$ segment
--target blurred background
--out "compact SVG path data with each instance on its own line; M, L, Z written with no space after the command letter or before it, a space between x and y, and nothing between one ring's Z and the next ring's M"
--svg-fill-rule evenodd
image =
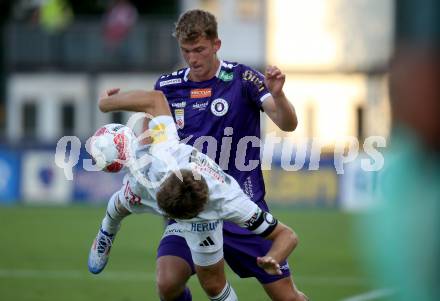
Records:
M268 203L282 220L294 228L301 236L301 246L291 259L297 285L315 300L398 300L393 288L376 279L378 271L367 267L371 262L361 256L369 239L358 239L368 233L356 230L366 211L377 202L379 172L364 171L361 167L362 159L374 160L365 151L367 137L384 136L387 145L376 145L377 152L386 153L394 130L389 89L390 63L398 50L438 43L439 5L433 0L182 0L149 1L133 0L22 0L12 1L2 0L0 7L0 299L5 300L72 300L92 300L100 295L110 300L156 300L154 289L154 251L161 234L161 220L154 217L134 217L127 221L108 268L101 278L89 276L86 271L86 257L109 196L120 187L121 176L85 171L82 160L86 158L84 142L99 126L110 122L125 123L130 115L126 113L102 114L97 107L98 94L111 86L123 89L151 89L161 73L170 73L184 66L177 44L171 33L178 16L187 9L198 8L210 11L217 17L222 45L219 55L221 59L240 62L262 71L269 64L276 65L287 74L285 92L296 108L300 124L293 133L280 132L268 118L263 120L263 137L276 136L283 138L265 171ZM73 172L73 180L67 180L62 169L55 165L56 142L63 136L78 136L82 142L80 158ZM240 280L229 274L241 300L266 300L261 288L252 280ZM312 145L323 148L318 170L308 170ZM345 162L343 175L334 167L341 158L337 151L347 152L355 144L355 155ZM205 298L193 278L196 300ZM299 149L306 149L306 155L295 164ZM283 155L289 157L288 172L281 162ZM439 200L435 180L432 199ZM435 109L430 121L440 116ZM364 230L372 225L361 223Z
M107 185L90 185L89 179L95 175L84 171L81 158L73 181L66 181L61 170L54 165L54 147L59 138L68 135L75 135L83 141L102 125L111 122L126 123L129 113L102 114L96 104L99 93L108 87L151 89L160 74L169 73L184 66L175 40L171 35L174 23L181 12L190 8L199 7L213 12L218 18L220 36L223 42L219 55L222 59L241 62L262 71L269 64L278 65L287 75L285 90L294 104L300 120L298 129L291 133L282 132L269 120L264 120L263 135L270 134L283 138L276 148L275 163L285 147L285 153L294 153L298 145L310 145L315 141L329 154L323 157L318 171L308 172L308 157L302 169L295 166L296 173L286 173L275 169L266 173L269 199L288 205L339 207L344 206L345 192L342 177L352 182L361 158L352 162L344 177L337 176L333 163L333 149L335 144L350 141L350 137L358 138L361 154L365 137L373 136L388 136L390 132L390 114L386 81L387 64L392 50L395 7L394 1L368 0L295 1L231 0L220 1L208 0L162 1L147 4L143 1L97 1L26 0L4 2L2 12L2 50L0 112L0 161L2 165L1 202L24 201L62 202L100 200L108 198L109 182L119 184L119 179L112 181L115 177L101 177ZM367 189L370 174L362 173L358 189ZM34 153L35 147L48 150ZM284 185L292 181L298 185Z

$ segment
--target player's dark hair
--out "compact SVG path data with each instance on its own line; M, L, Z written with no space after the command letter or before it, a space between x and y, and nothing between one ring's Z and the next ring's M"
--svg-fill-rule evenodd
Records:
M217 22L214 15L206 11L198 9L189 10L181 15L175 25L175 30L173 36L177 38L179 42L192 42L196 41L199 37L204 37L211 40L218 38Z
M196 217L204 208L208 200L208 187L206 181L200 176L194 177L193 171L187 170L180 170L182 176L182 180L177 177L175 173L173 173L169 176L166 179L161 185L157 195L157 201L159 208L163 210L169 217L177 219L190 219Z

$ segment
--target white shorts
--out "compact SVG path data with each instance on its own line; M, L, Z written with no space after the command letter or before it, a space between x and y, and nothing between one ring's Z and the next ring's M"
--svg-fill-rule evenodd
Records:
M223 257L223 236L222 231L223 221L219 220L215 220L213 221L198 221L194 222L186 221L177 221L177 223L169 225L166 228L163 236L176 235L184 237L191 251L192 258L194 263L199 266L207 266L212 265L220 261Z

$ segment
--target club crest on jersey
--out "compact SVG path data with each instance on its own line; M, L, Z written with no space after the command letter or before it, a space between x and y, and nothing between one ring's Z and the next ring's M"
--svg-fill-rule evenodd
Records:
M175 109L174 112L176 123L178 129L183 129L184 125L184 109Z
M229 106L228 102L225 100L221 98L216 98L211 104L211 112L216 116L223 116L228 112Z

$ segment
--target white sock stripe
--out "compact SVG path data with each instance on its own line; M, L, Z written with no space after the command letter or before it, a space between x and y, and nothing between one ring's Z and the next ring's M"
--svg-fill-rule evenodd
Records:
M210 298L211 301L224 301L229 297L231 290L231 285L227 282L225 287L219 295L213 298Z
M106 215L111 219L115 221L115 217L114 219L108 211L106 211Z

